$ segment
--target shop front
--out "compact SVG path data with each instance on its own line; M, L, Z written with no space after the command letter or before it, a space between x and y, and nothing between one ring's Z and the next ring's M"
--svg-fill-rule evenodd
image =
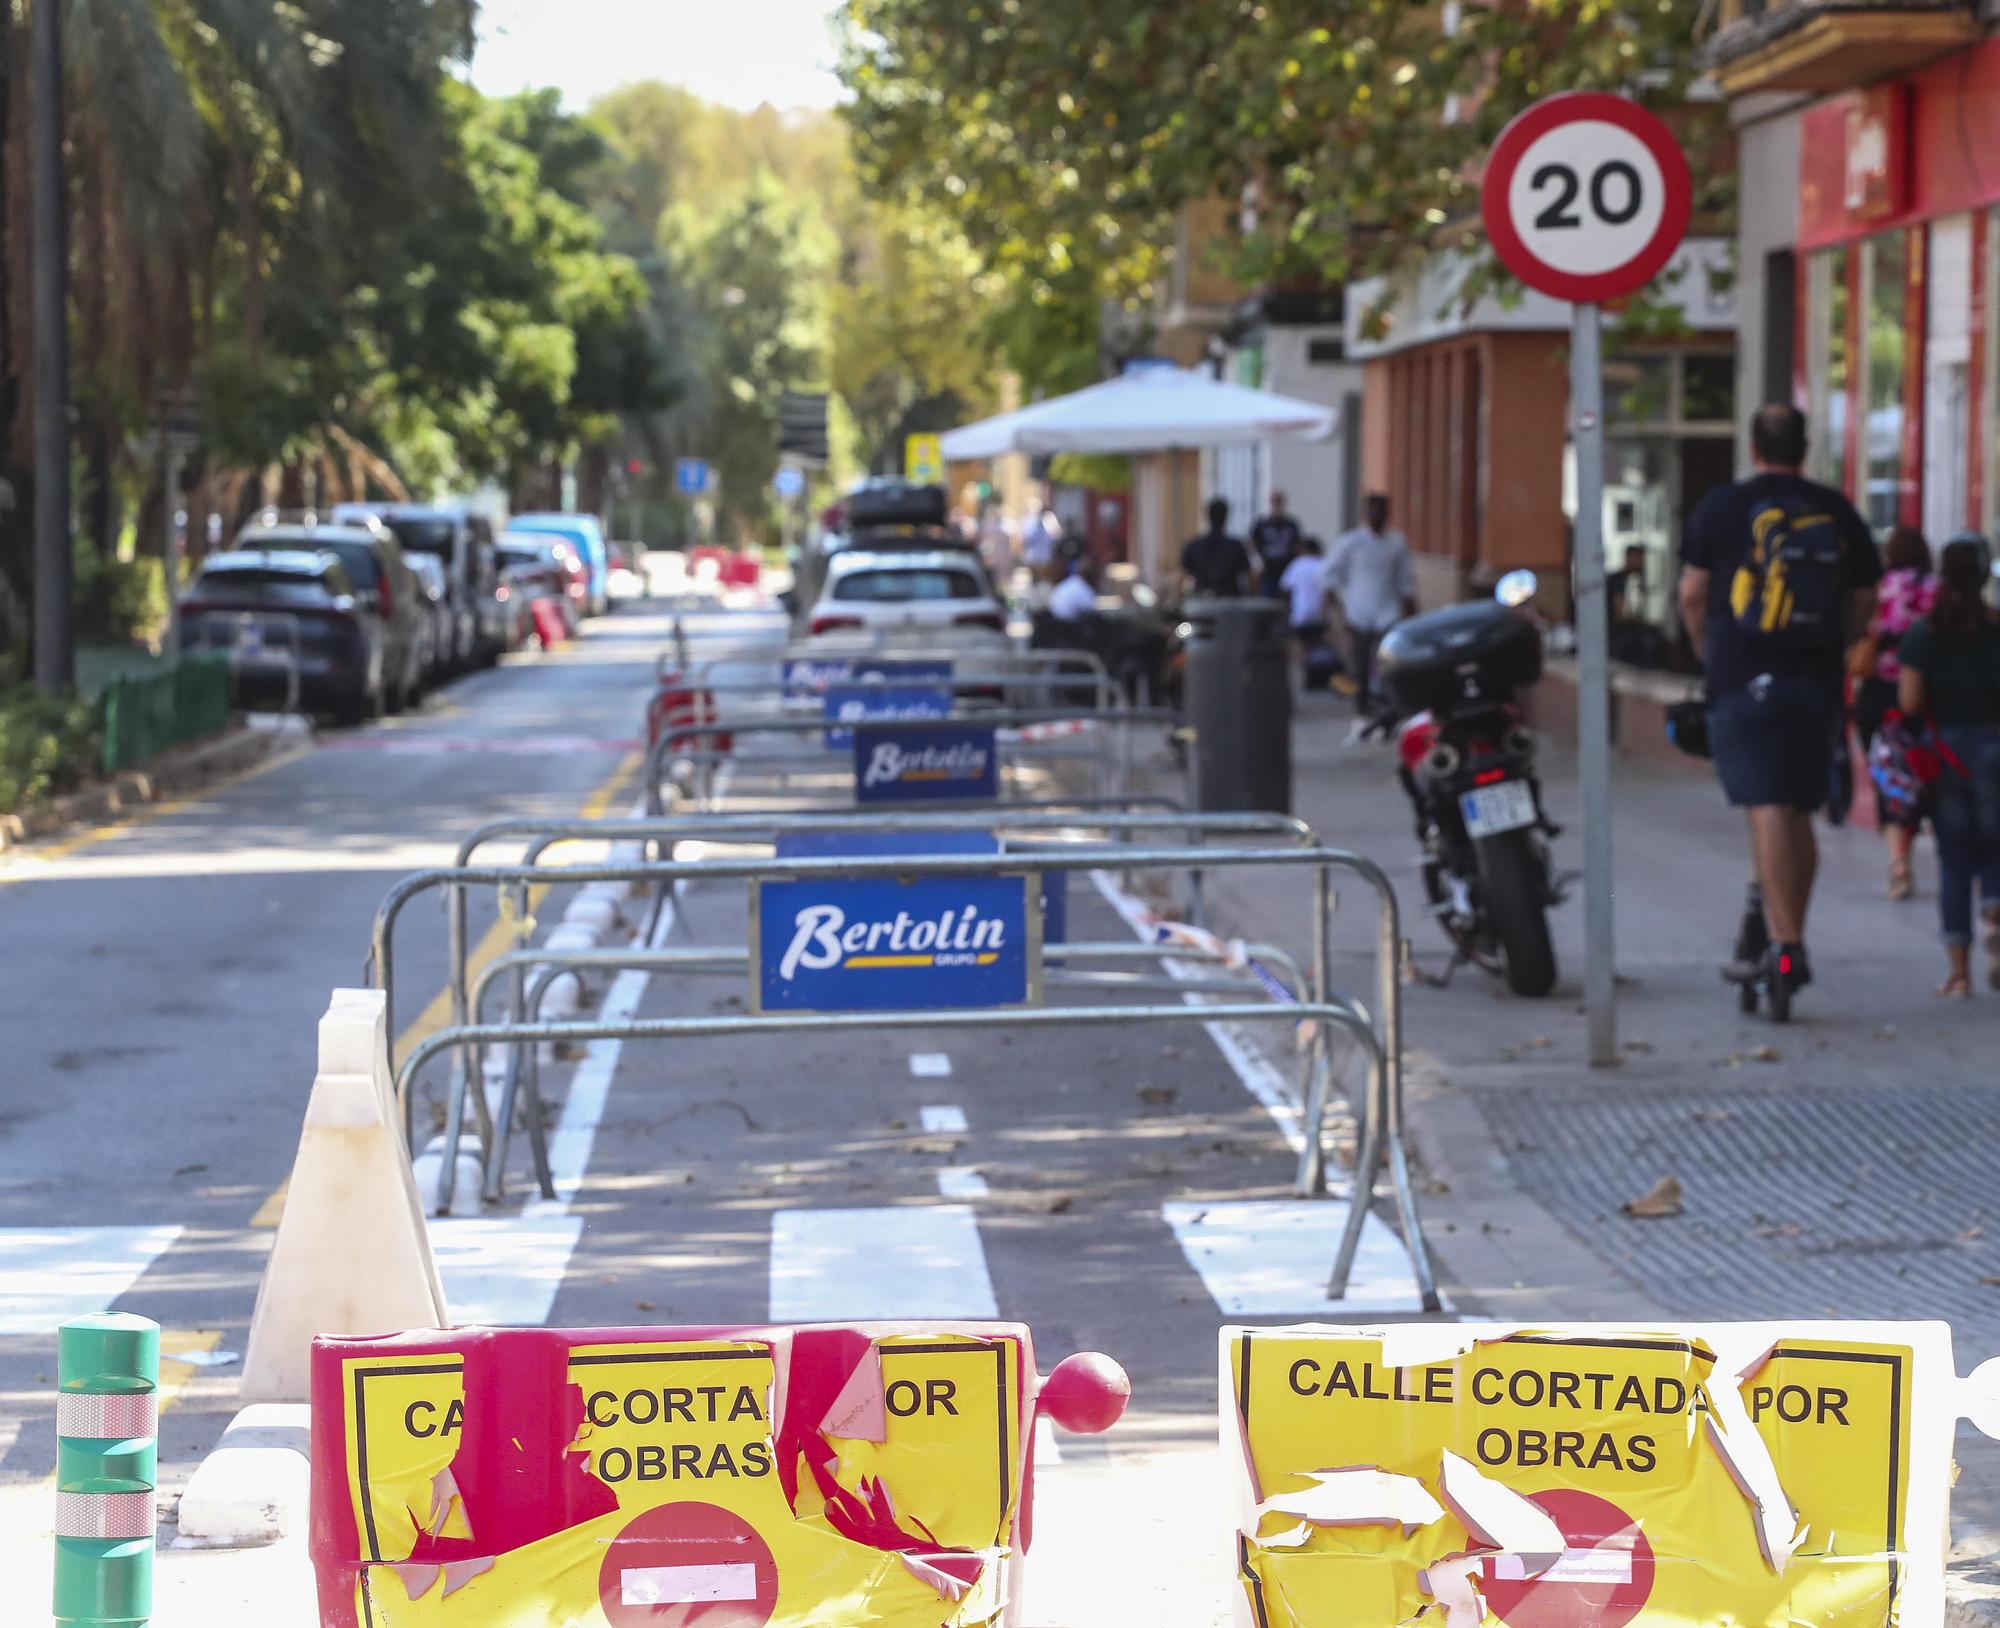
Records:
M1917 72L1816 103L1800 114L1795 386L1813 427L1813 473L1848 493L1880 535L1899 525L1919 527L1934 545L1968 527L1993 533L2000 510L2000 370L1991 365L1990 346L2000 307L2000 39L1988 39Z

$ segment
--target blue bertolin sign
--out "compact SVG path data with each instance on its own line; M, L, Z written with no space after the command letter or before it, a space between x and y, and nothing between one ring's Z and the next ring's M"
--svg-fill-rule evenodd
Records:
M952 712L952 693L945 689L870 683L834 685L824 691L824 714L831 727L825 731L825 744L832 749L850 748L853 738L852 724L863 722L890 722L909 719L943 719Z
M993 726L921 729L868 725L853 730L856 802L861 804L937 800L991 800L999 795L996 732Z
M940 680L948 683L954 676L954 663L949 660L908 660L850 656L808 656L788 659L781 669L782 690L788 698L821 696L832 686L858 680L933 683Z
M836 1012L999 1007L1029 1004L1040 997L1040 916L1037 880L1030 874L784 879L753 882L750 899L754 970L752 989L754 1010Z

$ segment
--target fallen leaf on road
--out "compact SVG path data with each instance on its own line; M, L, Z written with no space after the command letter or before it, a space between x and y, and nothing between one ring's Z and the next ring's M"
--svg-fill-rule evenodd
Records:
M1545 1049L1552 1046L1552 1039L1544 1035L1539 1035L1531 1038L1525 1042L1526 1046L1532 1049Z
M1761 1237L1796 1237L1804 1230L1798 1222L1786 1222L1786 1223L1761 1226L1755 1229L1755 1235Z
M1735 1117L1735 1110L1728 1107L1710 1107L1695 1110L1692 1116L1695 1121L1706 1123L1723 1123Z
M1645 1194L1624 1204L1622 1209L1634 1218L1647 1219L1667 1218L1680 1214L1682 1210L1683 1191L1682 1184L1676 1176L1670 1174L1663 1177Z
M636 1309L647 1312L651 1312L657 1309L656 1304L647 1300L636 1300L634 1303Z
M1655 1049L1652 1043L1648 1041L1635 1039L1624 1042L1623 1049L1629 1052L1641 1054L1651 1054Z
M1069 1194L1057 1194L1046 1203L1046 1213L1055 1214L1065 1213L1073 1206L1073 1196Z
M1177 1088L1165 1086L1146 1086L1139 1089L1138 1094L1143 1102L1154 1105L1171 1104L1177 1098Z
M1977 1280L1980 1284L1986 1286L2000 1286L2000 1274L1983 1274Z
M1767 1063L1774 1063L1782 1060L1783 1054L1779 1048L1767 1043L1753 1048L1748 1055L1751 1060Z

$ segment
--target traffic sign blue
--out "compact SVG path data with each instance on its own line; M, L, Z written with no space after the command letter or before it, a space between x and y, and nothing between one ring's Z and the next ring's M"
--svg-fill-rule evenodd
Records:
M781 498L794 499L803 493L806 483L803 471L792 465L781 465L773 477L773 488Z
M686 457L677 460L675 467L675 481L677 493L688 496L699 496L707 492L711 467L705 459Z

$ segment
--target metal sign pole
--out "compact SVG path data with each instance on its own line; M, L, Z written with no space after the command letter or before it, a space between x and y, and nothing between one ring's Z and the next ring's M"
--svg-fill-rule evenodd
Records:
M1575 305L1571 362L1572 435L1577 469L1576 513L1573 530L1575 617L1578 642L1578 741L1583 821L1585 946L1584 982L1591 1065L1607 1066L1617 1062L1614 907L1613 903L1607 597L1602 530L1604 445L1601 352L1601 308L1593 302Z

